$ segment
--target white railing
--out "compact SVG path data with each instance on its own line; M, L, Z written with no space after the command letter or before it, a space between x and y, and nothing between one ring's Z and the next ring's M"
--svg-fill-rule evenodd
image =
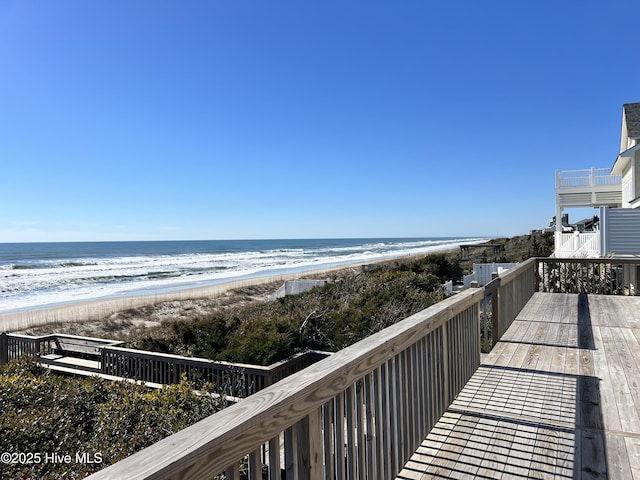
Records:
M600 232L585 232L581 233L577 232L569 233L555 232L555 249L552 257L561 258L592 258L601 256L600 236Z
M592 169L572 170L556 170L556 188L575 188L601 186L617 186L622 184L622 177L619 175L611 175L609 168L590 168Z

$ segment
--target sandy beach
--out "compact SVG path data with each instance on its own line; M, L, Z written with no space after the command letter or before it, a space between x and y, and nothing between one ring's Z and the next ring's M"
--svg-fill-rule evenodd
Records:
M160 293L102 298L5 313L0 313L0 331L12 332L17 331L27 331L40 334L53 332L100 336L130 327L153 326L159 323L158 319L133 318L119 319L114 317L117 313L149 306L171 303L171 305L164 305L162 317L180 318L183 310L189 311L200 308L214 309L234 305L263 301L265 296L274 292L284 281L299 278L318 278L343 274L353 274L360 270L364 262L334 267L309 270L288 274L255 277L240 279L203 287L187 288Z

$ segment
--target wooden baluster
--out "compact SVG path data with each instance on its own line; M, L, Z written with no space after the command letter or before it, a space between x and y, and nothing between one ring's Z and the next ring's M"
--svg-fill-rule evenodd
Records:
M280 434L269 441L269 480L281 480L281 472L280 451L281 449Z
M230 466L225 469L225 479L228 480L240 480L240 472L239 465L240 464L236 463L234 465Z
M350 480L356 479L356 460L357 456L355 436L355 418L354 395L354 386L350 385L345 392L345 409L347 432L346 436L347 444L346 456L347 468L347 478Z
M380 388L382 404L382 411L381 418L383 438L383 446L382 450L384 454L382 461L384 466L383 473L383 478L392 478L392 463L391 461L393 453L392 418L393 415L390 403L391 401L390 387L391 383L389 377L389 365L391 361L386 361L380 368Z
M322 424L322 408L320 407L314 410L306 417L306 421L301 423L307 428L307 432L303 437L308 446L306 450L307 456L304 463L304 468L301 473L302 477L311 480L321 480L323 476L323 466L325 459L323 455Z
M9 359L8 341L8 337L6 332L2 332L0 335L0 365L8 363Z
M365 427L366 419L364 410L365 406L364 395L364 379L359 379L355 385L355 411L357 455L356 462L357 478L364 479L366 470L365 465L366 439L365 441Z
M345 429L344 422L344 391L335 397L334 427L335 431L335 453L336 461L335 465L336 475L336 479L345 479L345 438L344 433Z
M380 470L374 470L374 466L376 459L376 444L377 438L374 431L375 411L375 405L373 401L374 395L374 379L375 371L365 377L364 394L365 411L366 449L366 456L364 461L367 469L363 469L364 477L370 479L374 478L374 472L379 472Z
M262 480L262 471L261 452L259 448L249 454L248 461L248 476L249 480Z
M390 454L391 473L394 477L399 470L399 453L401 449L401 429L399 424L402 417L399 404L399 396L398 392L399 388L398 367L399 360L397 355L391 359L388 370L389 378L389 403L390 431Z
M336 478L335 473L335 461L336 461L334 440L335 438L335 431L333 422L334 416L334 401L333 399L324 404L322 411L323 429L323 440L325 479L332 479Z

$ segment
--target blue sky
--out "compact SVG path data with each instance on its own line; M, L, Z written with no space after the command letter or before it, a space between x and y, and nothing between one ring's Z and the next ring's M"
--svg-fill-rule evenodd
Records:
M515 235L546 225L554 213L554 170L611 166L618 151L622 103L640 101L640 49L632 19L637 7L634 2L570 1L292 1L50 1L4 0L0 5L0 242L45 241L497 235Z

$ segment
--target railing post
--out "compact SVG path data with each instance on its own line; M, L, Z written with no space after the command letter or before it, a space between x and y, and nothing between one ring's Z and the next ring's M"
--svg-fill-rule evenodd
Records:
M2 332L1 334L0 332L0 365L2 365L8 363L8 339L7 334L6 332Z

